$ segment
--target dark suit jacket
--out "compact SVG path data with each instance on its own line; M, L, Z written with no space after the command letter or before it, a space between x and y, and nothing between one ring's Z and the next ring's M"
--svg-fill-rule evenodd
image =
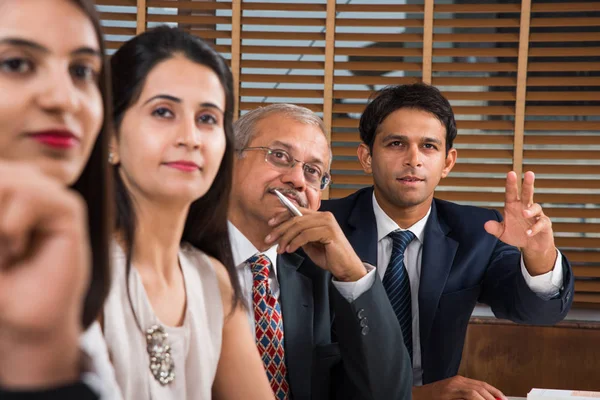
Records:
M430 216L425 226L420 285L418 297L420 317L420 337L424 385L456 375L460 364L467 327L472 312L477 301L490 305L496 317L529 324L553 324L563 320L571 305L574 281L569 261L563 256L564 279L563 288L557 298L544 301L528 288L521 271L519 250L498 240L483 229L484 223L489 220L502 220L498 212L477 207L459 205L434 198ZM373 187L361 190L343 199L324 201L320 210L333 213L361 260L377 266L377 229L372 203Z
M288 376L293 400L325 399L362 400L402 400L411 398L412 370L408 354L403 343L401 330L380 279L377 277L373 286L352 303L343 298L331 282L331 274L315 265L302 252L278 255L277 274L280 287L280 297L284 326L284 343Z

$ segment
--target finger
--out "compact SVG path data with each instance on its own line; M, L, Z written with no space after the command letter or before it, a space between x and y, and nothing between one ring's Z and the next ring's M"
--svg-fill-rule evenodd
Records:
M290 241L304 230L306 225L305 217L296 217L283 223L273 230L265 239L265 243L272 245L277 243L279 255L285 251L285 249Z
M7 261L8 253L9 250L7 241L0 236L0 274L1 274L6 265Z
M287 209L285 211L279 212L275 215L268 221L268 225L274 227L275 227L289 220L294 217Z
M9 201L4 201L5 208L0 216L0 231L8 242L10 258L20 258L28 248L31 241L39 236L48 235L52 236L59 232L68 232L73 235L85 235L85 224L80 223L86 221L85 203L79 196L55 183L44 180L35 182L40 186L17 186Z
M488 400L479 393L477 389L473 386L469 385L469 386L462 388L458 390L458 393L460 397L466 400Z
M296 216L289 210L286 207L285 210L278 213L268 221L268 226L276 226ZM302 216L305 216L315 212L315 211L304 208L300 206L295 207L301 212Z
M492 400L499 399L504 399L506 398L504 394L498 389L491 385L485 382L481 382L481 385L482 383L484 389L492 396Z
M24 193L17 193L11 200L9 205L10 209L3 215L2 226L10 235L21 236L29 233L34 227L38 232L46 233L66 229L71 230L79 225L72 226L73 222L84 216L85 204L82 199L67 190L50 185L35 193L28 191Z
M277 253L282 254L285 252L290 252L290 243L297 239L297 238L303 234L307 230L301 229L290 229L289 231L285 232L285 234L281 237L277 243L278 247ZM303 242L302 240L299 241Z
M298 223L300 219L302 219L305 217L295 217L281 223L272 230L265 238L265 243L270 245L280 240L280 239L285 233L290 231L294 225Z
M295 231L297 232L293 236L297 235L298 231L312 227L325 224L327 223L327 219L322 217L324 213L313 212L302 216L303 217L295 217L281 223L273 229L265 239L265 243L270 244L280 240L281 237L287 234L291 235Z
M4 218L5 213L9 203L9 198L10 192L0 185L0 273L2 272L3 268L7 265L9 257L10 248L9 239L7 235L3 232L2 227L2 222Z
M521 198L522 204L526 207L533 204L534 186L535 176L532 171L527 171L525 174L522 186L522 191Z
M538 203L534 203L527 208L523 210L523 216L526 218L534 218L543 216L543 212L542 207Z
M480 382L478 381L476 386L474 389L476 392L482 399L487 400L496 400L496 397L486 389L485 384L484 382Z
M496 397L483 388L480 388L476 389L478 394L482 399L487 400L496 400Z
M505 202L507 203L514 202L519 200L518 190L517 177L516 173L514 171L510 171L507 175L506 181L505 192Z
M3 240L3 251L6 261L11 259L20 257L34 228L33 221L27 217L32 217L32 211L26 196L19 196L12 192L12 196L5 195L2 204L2 211L0 215L0 235ZM17 224L15 221L21 221Z
M278 210L283 209L282 211L278 211L273 218L272 218L267 222L271 226L275 226L279 223L295 216L296 214L282 204ZM308 209L294 203L295 208L300 212L302 216L312 213L316 212L316 211Z
M318 243L322 242L323 238L327 236L324 227L315 227L308 229L304 230L292 239L286 246L285 251L289 253L292 253L296 251L300 248L310 243Z
M504 232L504 226L503 222L493 221L495 220L489 220L491 221L487 221L484 225L484 229L490 234L496 237L496 238L500 238Z
M526 233L529 237L533 237L543 231L550 231L552 225L551 221L547 216L543 216L532 226L526 231Z
M279 251L281 253L288 251L291 242L305 231L312 230L312 235L307 239L301 239L302 245L303 245L310 242L323 242L324 238L329 238L333 236L328 229L330 221L332 220L327 213L314 213L309 215L297 218L284 224L285 225L289 226L281 235L278 241ZM313 229L318 229L321 235L315 235ZM295 249L301 246L301 245L296 245ZM281 225L278 229L283 227Z

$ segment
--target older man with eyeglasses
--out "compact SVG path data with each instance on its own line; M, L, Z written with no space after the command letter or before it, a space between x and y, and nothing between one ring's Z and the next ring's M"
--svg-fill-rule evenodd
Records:
M234 126L236 153L229 217L232 248L242 287L248 300L250 322L256 336L256 343L276 398L300 400L319 399L411 399L412 370L400 327L382 284L373 267L362 262L353 250L332 214L317 211L321 202L321 193L330 183L331 152L322 120L307 108L286 104L275 104L251 111L239 119ZM282 204L274 193L275 188L298 207L303 216L293 216Z

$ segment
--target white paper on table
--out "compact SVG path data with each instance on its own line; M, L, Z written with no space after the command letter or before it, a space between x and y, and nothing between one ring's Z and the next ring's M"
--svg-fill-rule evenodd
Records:
M600 399L600 392L581 391L573 390L563 390L541 389L532 389L527 396L527 400L563 400L567 399L572 400L579 400Z

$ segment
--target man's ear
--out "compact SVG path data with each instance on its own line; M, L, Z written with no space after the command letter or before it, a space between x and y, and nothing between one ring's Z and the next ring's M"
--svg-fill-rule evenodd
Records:
M454 166L456 162L457 156L457 151L455 148L451 148L448 152L448 153L445 160L445 164L444 168L442 172L442 178L445 178L450 172Z
M357 149L357 155L364 172L370 174L372 173L372 169L371 165L372 159L371 153L367 145L361 142Z

